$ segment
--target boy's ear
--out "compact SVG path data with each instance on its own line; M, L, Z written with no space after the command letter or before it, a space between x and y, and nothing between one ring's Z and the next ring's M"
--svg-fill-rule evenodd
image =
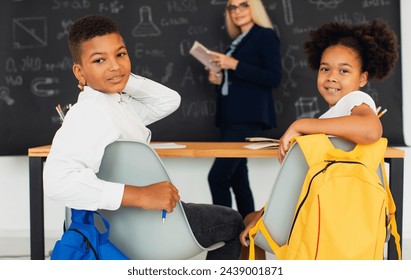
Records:
M87 82L82 72L82 68L81 65L76 63L77 64L74 64L72 69L75 76L79 82L79 85L83 86L87 85Z
M368 72L366 71L362 73L361 72L360 82L360 86L361 88L365 86L368 82Z

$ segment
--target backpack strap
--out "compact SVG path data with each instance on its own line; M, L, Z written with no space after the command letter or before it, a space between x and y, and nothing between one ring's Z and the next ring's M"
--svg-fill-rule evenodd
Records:
M377 142L370 144L365 145L361 144L358 144L357 147L363 151L363 152L360 158L363 163L369 168L373 170L377 170L377 169L380 165L384 166L384 161L383 161L388 142L386 138L380 138Z
M255 243L254 238L255 234L259 231L262 233L269 245L272 250L279 260L280 259L284 259L285 256L282 252L281 248L271 237L263 222L263 214L260 218L254 227L250 229L249 234L250 245L249 246L249 260L255 260Z
M335 148L333 144L330 140L327 135L323 134L311 134L307 135L295 137L295 141L297 142L303 153L306 161L309 167L312 167L317 164L322 163L326 160L331 160L335 159L342 160L347 160L356 161L360 160L364 153L362 147L358 145L351 151L345 151L339 148ZM380 162L380 157L378 162Z
M387 227L389 228L392 235L394 236L396 248L398 256L398 259L401 260L402 258L402 252L400 242L400 236L398 232L396 220L395 216L396 208L394 200L391 193L390 188L386 174L385 165L384 159L383 161L382 159L381 164L382 174L384 182L384 186L388 196L388 209L389 213L388 223Z
M99 236L98 234L100 244L103 244L107 242L109 238L110 226L110 224L108 220L104 217L97 211L86 210L80 209L73 209L72 207L71 211L71 215L72 221L77 223L80 224L90 225L94 226L99 233ZM103 223L105 228L104 230L101 226L102 233L95 225L95 216L99 217L101 220L103 226Z
M328 138L325 134L312 134L308 135L300 136L294 138L300 147L303 153L309 167L311 167L319 163L324 161L329 150L333 149L334 147Z
M355 160L360 161L373 170L377 170L384 156L387 145L387 138L381 138L375 143L365 145L361 144L357 144L353 150L349 151L345 151L334 147L327 135L323 134L313 134L311 135L307 135L295 137L295 141L297 141L303 153L307 163L310 167L316 164L324 161L324 159Z

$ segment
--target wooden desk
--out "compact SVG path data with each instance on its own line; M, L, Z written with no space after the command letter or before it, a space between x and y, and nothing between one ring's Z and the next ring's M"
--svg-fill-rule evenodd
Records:
M28 149L29 161L30 185L30 238L31 260L44 260L45 256L44 231L44 214L43 191L43 164L49 153L51 145L38 147ZM277 158L277 150L273 149L250 150L243 147L246 143L240 142L233 143L227 142L177 142L177 144L182 144L187 146L183 149L155 149L160 157L191 158L225 158L239 157L256 158ZM390 164L389 171L390 184L392 193L395 200L397 209L396 216L399 233L402 237L403 198L404 150L389 147L386 151L385 156L385 161ZM388 259L396 259L396 254L395 245L392 237L388 247Z

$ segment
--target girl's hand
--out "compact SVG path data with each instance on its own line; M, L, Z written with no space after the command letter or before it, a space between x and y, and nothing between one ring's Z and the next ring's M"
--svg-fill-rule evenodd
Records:
M216 52L210 51L210 53L212 56L213 57L211 62L215 63L218 66L222 69L227 69L234 70L236 69L238 64L238 60L232 57L227 56L223 54Z
M291 141L294 137L302 135L299 131L295 129L295 125L293 125L297 122L294 122L293 124L289 126L289 127L283 135L279 140L278 157L279 162L282 163L286 154L290 148L290 143Z

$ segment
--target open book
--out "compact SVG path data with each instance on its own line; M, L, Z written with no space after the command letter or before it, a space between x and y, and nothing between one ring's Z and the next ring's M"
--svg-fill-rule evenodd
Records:
M270 142L277 143L280 141L277 139L262 137L248 137L244 140L251 142Z
M279 140L277 139L268 138L264 137L250 137L246 138L246 141L253 142L253 143L245 145L244 147L250 149L254 149L273 148L278 148L279 144Z
M195 41L192 47L189 52L192 56L193 56L209 69L215 72L218 72L222 69L215 64L211 62L212 58L213 57L209 54L209 50L200 43L197 41Z

